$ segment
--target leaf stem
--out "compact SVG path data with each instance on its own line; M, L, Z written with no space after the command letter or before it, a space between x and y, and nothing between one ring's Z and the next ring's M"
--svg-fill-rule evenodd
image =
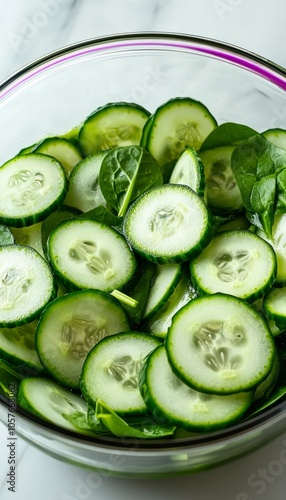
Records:
M138 301L125 294L124 293L117 290L113 290L111 293L111 295L118 299L121 302L126 305L130 307L135 308L138 306Z

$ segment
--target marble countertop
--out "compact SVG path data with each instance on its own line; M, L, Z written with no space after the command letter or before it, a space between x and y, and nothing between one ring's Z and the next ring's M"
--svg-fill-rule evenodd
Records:
M186 0L66 0L1 0L0 37L0 80L4 79L27 63L49 52L77 41L99 36L126 32L151 31L174 32L199 35L231 43L250 50L286 67L285 32L286 0ZM151 480L118 479L102 476L96 487L91 487L88 479L89 471L56 460L42 453L18 438L17 457L17 484L16 493L9 492L7 485L7 428L0 422L0 500L16 499L21 500L86 500L95 498L99 500L124 499L174 500L174 498L196 500L220 499L225 500L279 500L285 499L286 481L286 464L279 459L286 446L286 433L261 449L239 460L212 470L186 477Z

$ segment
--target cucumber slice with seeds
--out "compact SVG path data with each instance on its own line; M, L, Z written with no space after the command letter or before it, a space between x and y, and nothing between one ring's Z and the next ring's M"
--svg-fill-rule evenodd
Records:
M120 146L139 145L143 128L150 114L146 109L139 105L132 103L118 102L116 103L110 103L95 110L85 121L79 133L79 144L85 156L92 154L99 151L106 150Z
M210 294L218 292L234 295L250 302L254 301L261 297L270 290L275 281L277 267L275 254L271 246L258 236L251 232L243 230L233 230L215 235L209 245L190 264L190 270L192 279L192 283L197 292L203 294Z
M217 122L206 107L200 102L190 98L179 97L170 100L164 104L157 108L150 126L146 142L146 147L157 160L161 166L173 160L177 160L182 153L187 147L191 146L198 150L204 140L213 129L217 126Z
M212 234L212 224L209 212L201 198L190 187L177 184L165 184L165 185L149 189L135 200L126 213L123 228L125 236L133 249L148 260L162 264L186 261L198 254L209 242Z
M230 425L242 417L250 405L252 398L251 392L246 392L227 396L208 394L203 393L191 388L180 380L170 367L166 351L164 346L160 346L153 351L147 358L141 377L140 384L140 389L146 404L155 417L161 421L166 421L182 427L191 431L210 431Z
M210 296L197 298L187 304L174 316L166 338L166 347L170 364L177 375L187 384L199 391L215 394L230 394L248 391L254 388L267 377L272 367L276 351L273 337L265 321L260 314L245 302L235 297L218 293Z
M97 221L85 219L75 219L62 222L51 232L48 241L48 253L51 264L58 278L70 289L93 288L108 292L121 288L131 279L136 267L136 261L134 255L122 235L110 227Z
M55 295L54 280L50 267L41 255L31 247L15 245L0 246L0 327L12 327L27 323L38 317L49 301L53 299Z
M205 178L205 192L207 204L218 212L234 212L241 211L243 208L242 198L234 175L231 166L231 155L236 146L226 146L200 152L199 155L204 166Z
M80 290L60 297L51 302L41 316L37 326L36 335L36 350L43 365L53 378L71 388L79 388L80 376L85 358L94 345L103 338L130 329L130 325L126 314L118 301L109 294L95 290Z
M67 190L67 181L61 164L53 158L40 154L26 154L28 155L18 156L7 162L0 168L0 183L1 187L0 208L0 221L9 226L20 227L30 225L40 221L62 204L64 198Z
M139 390L139 376L143 361L146 356L161 343L158 339L153 338L143 333L129 331L128 333L123 332L104 339L93 348L87 357L83 367L81 379L81 390L84 398L91 404L96 404L97 400L102 400L116 412L123 415L145 413L147 409Z

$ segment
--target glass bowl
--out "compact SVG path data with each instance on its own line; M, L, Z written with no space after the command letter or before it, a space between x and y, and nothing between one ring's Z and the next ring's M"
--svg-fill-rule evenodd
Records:
M186 35L151 33L138 33L88 40L52 53L34 62L15 73L0 85L0 133L3 141L0 150L0 165L12 157L23 148L49 135L61 135L80 123L97 107L112 101L128 101L140 104L152 112L161 104L173 97L189 96L204 103L220 124L227 121L242 123L259 131L279 127L285 128L286 108L286 71L273 63L247 51L217 41ZM119 476L136 477L152 477L170 474L188 473L206 469L228 461L260 447L286 430L286 400L257 416L223 430L197 436L147 441L113 438L90 438L62 429L33 417L20 408L16 409L16 432L33 445L59 459ZM9 406L3 397L0 402L0 418L7 427Z

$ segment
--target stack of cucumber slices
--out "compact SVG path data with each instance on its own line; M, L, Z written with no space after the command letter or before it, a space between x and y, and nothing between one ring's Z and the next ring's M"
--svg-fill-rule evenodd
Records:
M247 419L286 397L286 259L284 250L286 239L286 129L256 131L247 125L231 122L218 124L206 105L190 97L176 97L151 112L136 104L123 102L105 104L89 115L84 122L65 135L44 138L26 147L0 167L0 395L8 397L11 380L16 383L18 406L41 419L89 437L104 435L144 439L172 438L217 430Z

